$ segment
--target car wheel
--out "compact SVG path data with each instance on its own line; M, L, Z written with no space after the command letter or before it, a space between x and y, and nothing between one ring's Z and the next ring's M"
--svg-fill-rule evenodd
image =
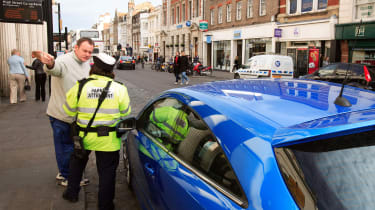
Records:
M240 79L240 78L239 74L235 73L237 74L234 74L234 79Z
M131 189L132 191L132 184L131 186L132 180L132 171L130 166L129 155L127 151L127 147L125 142L123 145L123 160L125 176L125 179L130 190Z

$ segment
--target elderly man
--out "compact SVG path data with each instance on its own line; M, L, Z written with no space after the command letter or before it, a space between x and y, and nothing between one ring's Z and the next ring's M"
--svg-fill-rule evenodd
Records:
M63 105L65 102L65 96L69 89L75 85L77 81L89 76L90 67L89 60L93 51L94 43L90 38L80 38L74 48L74 51L60 56L55 60L53 56L43 52L35 51L33 53L42 63L46 64L44 69L48 74L52 75L51 87L52 91L47 110L47 114L49 117L53 133L56 157L59 172L55 178L62 181L58 183L63 186L68 186L69 165L70 157L73 150L73 142L70 133L70 125L74 119L66 114L63 109ZM89 180L83 180L82 185L87 184Z

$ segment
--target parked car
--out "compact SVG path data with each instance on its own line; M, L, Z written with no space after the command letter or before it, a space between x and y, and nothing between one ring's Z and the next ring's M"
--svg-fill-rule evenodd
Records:
M120 56L117 66L117 69L124 69L135 70L135 63L136 63L134 59L130 56Z
M250 79L246 80L220 81L170 90L163 93L148 103L136 118L131 117L119 123L118 130L134 129L123 136L124 144L123 156L127 182L134 191L143 209L275 209L370 209L374 207L375 198L372 194L375 183L372 172L375 168L373 159L375 151L375 93L353 87L346 87L342 94L351 102L352 107L342 107L334 104L335 98L340 94L341 85L325 82L293 79Z
M365 67L367 68L371 78L375 78L374 70L369 66L361 64L343 63L333 63L323 67L311 74L305 75L299 78L305 79L320 80L333 82L342 84L345 79L347 72L347 78L345 84L366 89L375 90L375 83L371 80L368 84L365 77Z
M234 79L247 78L265 78L263 77L270 78L293 78L293 60L290 56L276 55L257 55L259 56L254 56L250 58L246 64L241 66L242 67L234 72Z

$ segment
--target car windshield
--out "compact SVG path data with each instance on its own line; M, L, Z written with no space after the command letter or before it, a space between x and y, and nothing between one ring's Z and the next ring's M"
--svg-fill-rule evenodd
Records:
M280 154L278 160L283 176L287 183L293 175L292 169L288 168L283 160L288 159L289 165L294 165L294 174L299 174L303 181L293 185L298 186L306 185L310 192L303 195L300 193L294 193L296 202L305 204L305 202L300 202L302 198L314 198L317 209L354 209L369 210L374 208L375 204L375 179L373 178L375 174L375 131L361 133L295 145L286 148L282 148L288 158L280 159ZM303 187L299 191L294 189L294 192L304 192ZM276 156L281 153L276 151ZM287 184L289 188L293 193L289 184Z
M128 56L121 56L121 58L120 59L124 61L131 61L132 59L132 57Z

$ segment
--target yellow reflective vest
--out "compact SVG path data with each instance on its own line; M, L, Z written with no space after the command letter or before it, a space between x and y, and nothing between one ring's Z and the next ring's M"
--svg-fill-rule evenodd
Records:
M71 117L77 117L77 123L80 127L85 128L92 117L98 104L98 100L101 93L108 81L112 81L107 96L101 105L91 126L93 128L100 126L114 127L120 119L130 114L131 110L130 101L126 87L120 83L114 82L111 78L94 74L89 77L94 80L89 81L83 86L79 101L77 102L77 97L79 86L79 82L69 90L66 95L66 101L63 106L64 111ZM120 150L121 144L121 139L116 137L116 131L109 132L109 136L98 136L96 132L88 132L83 141L85 150L102 151L115 151ZM80 136L84 137L84 132L80 130Z

